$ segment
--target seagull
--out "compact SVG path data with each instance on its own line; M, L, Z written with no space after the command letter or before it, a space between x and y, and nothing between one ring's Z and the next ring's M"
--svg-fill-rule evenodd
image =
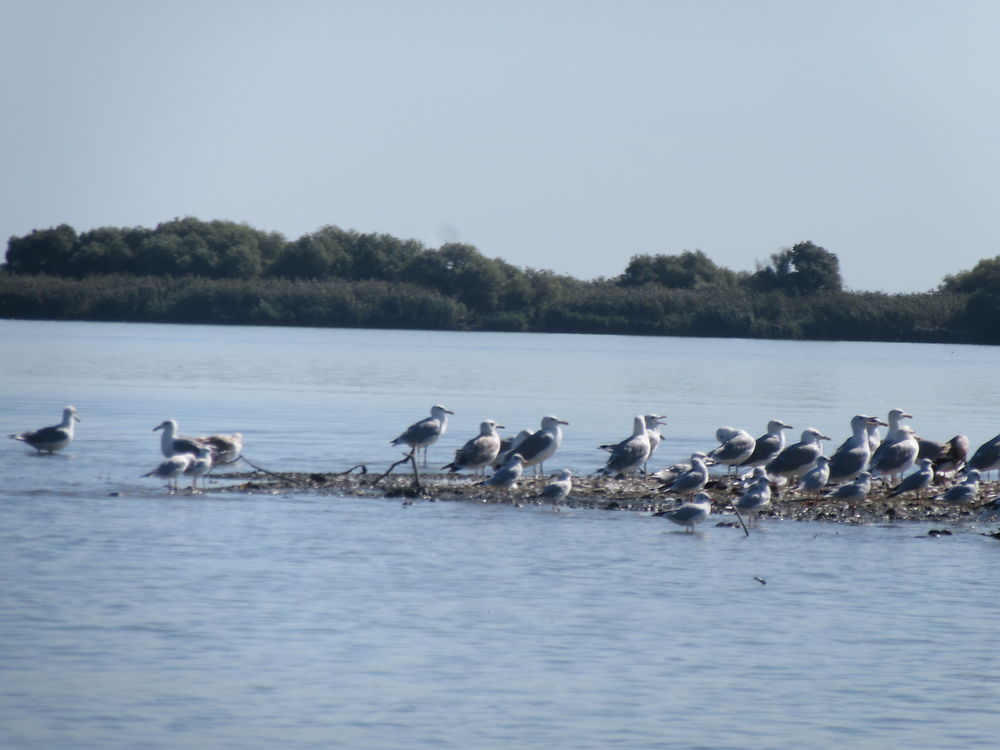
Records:
M190 454L195 457L202 446L199 441L177 435L177 421L169 418L153 429L152 431L163 430L161 437L161 451L166 458L179 454Z
M480 434L466 442L460 449L456 450L453 462L442 467L453 473L463 469L471 469L477 475L484 472L486 466L495 460L499 454L501 441L496 429L505 427L491 419L487 419L480 423Z
M664 517L679 525L685 526L688 532L694 532L694 526L708 519L711 512L711 498L705 492L700 492L690 501L684 503L678 507L667 511L659 511L653 515Z
M731 470L735 471L737 467L750 458L756 446L756 439L745 430L728 427L720 427L715 434L721 445L710 452L706 456L712 462L725 465Z
M514 453L507 460L492 476L481 483L481 485L510 489L515 487L522 474L524 466L524 460L520 453Z
M877 473L887 477L902 475L912 467L919 451L919 445L911 427L907 425L902 425L897 428L894 438L887 436L870 462L870 470L873 474Z
M978 494L978 484L980 480L980 472L975 469L970 469L965 480L958 484L952 486L942 493L936 495L930 499L955 504L969 504L975 502Z
M543 463L555 453L562 441L562 434L561 425L568 425L569 423L554 416L549 415L542 418L541 423L541 428L523 441L516 449L522 455L525 466L534 466L536 474L544 471Z
M615 446L605 466L598 470L598 473L608 476L618 477L627 475L640 470L649 458L651 449L649 435L645 419L641 414L634 417L632 435Z
M821 454L817 459L814 468L805 473L800 480L798 488L802 491L807 492L818 492L824 489L829 482L830 474L829 465L831 458Z
M831 440L828 436L824 435L814 428L807 428L802 432L800 441L786 448L773 459L766 464L766 470L769 476L776 478L796 479L804 474L814 467L818 458L824 452L820 440Z
M753 451L749 457L742 462L739 466L752 467L763 466L779 454L785 447L785 439L784 430L793 428L778 419L773 419L768 422L766 434L756 439Z
M872 452L872 456L869 464L869 468L873 467L879 458L882 447L897 442L899 438L900 423L902 419L907 418L912 419L912 415L898 408L894 408L888 412L888 429L885 437L880 443L877 449Z
M551 501L553 506L553 511L559 511L558 503L564 500L570 494L572 487L572 472L568 469L563 469L556 479L551 482L544 487L539 495L539 499Z
M643 466L643 473L648 473L646 465L651 458L662 441L663 437L659 429L666 417L654 414L645 414L644 419L650 444L649 456Z
M930 486L933 482L935 474L932 459L924 457L919 460L920 466L919 470L906 477L886 494L887 498L894 497L907 492L916 492L918 497L922 491Z
M36 449L39 453L46 452L52 454L66 447L74 439L74 422L80 421L77 415L77 410L75 406L66 406L63 411L62 421L57 425L44 427L34 431L28 431L8 436L12 439L24 442Z
M206 476L211 471L214 461L214 450L211 446L203 445L199 450L198 454L185 470L183 474L191 476L192 480L191 486L192 492L197 492L197 478Z
M178 477L186 472L187 470L196 459L196 455L189 453L181 453L170 456L155 468L141 477L148 477L152 476L167 480L169 488L175 491L178 489L177 482Z
M493 469L497 469L504 464L517 447L526 439L532 435L532 430L521 430L516 436L501 439L499 451L498 455L490 464Z
M431 407L431 415L411 425L401 434L390 442L391 445L408 445L411 449L411 454L415 454L417 450L422 448L424 452L423 465L427 465L427 448L445 434L447 427L447 415L455 413L440 405L435 405Z
M660 481L662 486L665 487L671 484L681 475L691 470L692 467L690 463L679 462L652 474L652 477Z
M829 499L845 501L853 504L863 501L866 497L871 487L871 474L867 471L862 471L853 481L840 486L825 495Z
M965 467L969 454L969 438L961 434L953 437L948 441L944 443L923 439L917 439L921 449L918 455L918 460L922 458L930 458L933 464L935 479L940 478L945 474L953 474Z
M692 495L702 490L708 482L709 472L705 462L706 454L697 452L691 455L691 468L681 474L667 487L665 491L685 495Z
M992 439L981 445L975 452L972 457L968 462L969 467L976 470L982 474L987 474L991 471L1000 468L1000 434Z
M852 435L834 453L829 460L829 483L838 484L854 480L859 474L867 468L871 457L871 450L868 432L868 426L887 426L876 418L858 414L851 418Z
M198 443L209 446L215 449L213 464L224 464L233 463L240 458L243 447L243 434L238 432L230 435L218 434L194 438Z
M770 504L771 494L770 481L764 472L753 480L749 489L734 503L734 507L741 511L745 511L750 519L750 525L756 525L759 512Z

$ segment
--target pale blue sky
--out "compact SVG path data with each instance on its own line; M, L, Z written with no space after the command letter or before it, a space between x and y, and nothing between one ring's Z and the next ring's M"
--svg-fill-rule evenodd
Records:
M585 278L619 275L632 255L700 249L721 266L743 271L801 240L811 240L838 254L845 283L852 289L920 292L1000 251L1000 3L992 0L830 2L768 1L494 2L124 1L8 0L0 3L0 240L66 222L81 231L101 226L150 226L180 216L239 221L293 238L327 225L416 239L433 248L453 239L471 243L487 256Z

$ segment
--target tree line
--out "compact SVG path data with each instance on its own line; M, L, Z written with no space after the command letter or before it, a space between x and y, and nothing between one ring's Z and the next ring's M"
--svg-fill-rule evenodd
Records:
M100 228L79 234L67 224L11 238L0 277L0 315L7 317L133 321L265 324L779 338L1000 343L1000 257L981 261L975 268L948 277L932 292L901 295L844 291L837 255L807 240L778 251L751 273L719 267L701 251L635 255L619 277L588 281L487 258L470 244L447 243L435 249L385 234L366 234L328 226L292 241L239 223L183 218L150 228Z

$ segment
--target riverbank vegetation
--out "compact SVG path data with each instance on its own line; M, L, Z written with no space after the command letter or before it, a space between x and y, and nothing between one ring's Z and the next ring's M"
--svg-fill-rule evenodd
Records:
M101 228L79 234L67 224L10 239L0 278L0 317L41 319L597 333L833 340L1000 343L1000 256L948 277L932 292L900 295L844 291L836 254L808 241L778 251L754 272L737 272L719 266L698 250L672 255L635 255L619 277L586 281L487 258L469 244L447 243L436 249L383 234L364 234L328 226L292 241L238 223L184 218L153 228Z

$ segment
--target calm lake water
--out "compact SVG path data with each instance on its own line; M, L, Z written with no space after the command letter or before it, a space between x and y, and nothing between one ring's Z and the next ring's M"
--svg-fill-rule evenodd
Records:
M691 536L645 514L452 503L365 500L308 494L262 495L171 495L155 480L138 478L159 462L157 423L175 418L185 434L243 431L249 459L274 470L338 471L360 462L381 471L401 454L387 442L437 402L455 411L446 436L429 454L437 467L490 416L514 432L554 413L571 423L552 466L591 474L603 461L595 445L627 436L634 413L656 411L669 417L654 469L713 445L715 428L728 423L760 434L771 417L844 439L851 415L907 408L920 434L942 440L962 431L976 445L1000 432L1000 350L989 347L0 321L0 433L54 424L67 403L80 409L77 439L63 455L39 456L12 440L0 452L0 746L14 748L614 748L996 747L1000 672L995 636L1000 604L992 572L1000 554L996 520L950 525L953 536L930 538L925 525L862 527L770 521L751 534L707 524Z

